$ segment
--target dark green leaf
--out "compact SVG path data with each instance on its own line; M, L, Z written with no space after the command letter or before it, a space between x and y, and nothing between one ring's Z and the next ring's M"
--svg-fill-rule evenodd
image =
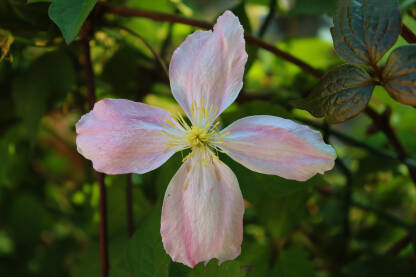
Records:
M395 43L400 33L401 25L400 15L397 0L346 0L344 1L338 1L338 6L334 16L334 26L331 30L335 49L338 55L345 59L349 63L357 65L375 65L380 59Z
M295 247L282 251L280 254L277 262L274 269L272 276L279 277L309 277L314 276L314 270L312 262L308 258L306 251L300 248L293 248Z
M156 210L147 218L136 232L131 240L127 249L127 263L131 269L134 277L167 277L169 272L170 259L163 249L160 232L160 211Z
M67 94L71 90L75 83L75 72L71 62L67 54L62 51L52 51L41 56L33 62L26 73L16 78L13 83L12 89L14 102L17 114L23 121L27 134L34 139L38 126L39 120L46 111L48 107L65 98Z
M355 262L347 266L346 271L346 277L385 277L396 276L407 277L414 276L416 268L415 264L408 260L398 257L378 256L364 260Z
M403 104L415 106L416 104L416 45L411 44L396 48L389 57L382 74L385 82L384 86L389 93L394 99Z
M265 193L260 202L255 207L261 221L272 235L274 237L278 239L285 237L289 231L290 231L305 218L307 213L306 206L306 202L310 193L305 189L303 189L292 193L280 196L272 193Z
M212 276L219 277L242 277L245 275L242 271L238 262L234 261L230 261L222 263L221 266L218 266L218 261L212 260L206 266L202 263L195 267L195 268L187 277L214 277Z
M368 103L375 85L367 72L357 67L350 65L343 65L330 72L316 85L312 91L306 98L291 102L296 107L307 110L316 117L324 117L331 123L338 123L343 122L357 115L364 110Z
M49 11L49 15L51 19L55 22L60 29L65 39L68 44L73 41L79 32L85 20L95 5L97 0L54 0L50 6Z

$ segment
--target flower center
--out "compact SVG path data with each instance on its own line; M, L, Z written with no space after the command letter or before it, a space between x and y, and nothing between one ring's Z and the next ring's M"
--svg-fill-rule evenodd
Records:
M177 122L173 122L168 119L166 120L167 126L172 130L168 132L166 131L163 132L170 138L168 141L168 146L175 148L175 151L180 151L191 148L192 152L187 155L183 160L184 161L192 156L195 152L199 152L203 153L200 164L205 164L205 160L210 156L215 156L217 152L224 152L219 146L224 143L223 138L229 134L227 133L223 133L218 130L219 121L214 121L219 108L215 108L211 105L208 109L202 100L199 105L194 101L191 108L191 122L194 124L190 124L183 118L182 114L172 115L172 118Z
M197 126L192 126L190 130L187 131L187 135L186 140L187 144L192 148L195 147L202 148L206 145L207 145L210 139L210 134L206 128L200 128Z

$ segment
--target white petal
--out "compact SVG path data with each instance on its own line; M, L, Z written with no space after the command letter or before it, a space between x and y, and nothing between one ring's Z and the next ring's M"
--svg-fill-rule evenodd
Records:
M246 117L236 121L223 130L222 133L230 132L224 139L225 144L221 146L233 159L250 169L257 172L276 175L289 179L304 181L312 177L317 173L322 173L333 168L336 157L335 150L329 145L325 144L320 133L311 129L307 126L301 125L289 120L272 116L260 116L254 116Z
M168 147L168 138L163 132L166 118L172 120L168 112L162 109L144 104L121 99L105 99L96 103L93 110L82 117L76 125L77 136L76 140L78 151L86 158L92 160L94 169L107 174L144 173L152 170L160 166L173 155L174 149Z
M180 262L191 267L202 261L208 261L216 257L220 262L236 258L240 254L243 232L243 225L244 203L237 179L232 171L222 162L214 158L209 158L204 165L198 165L199 154L195 154L184 163L172 179L166 191L162 211L161 232L164 248L174 261Z
M234 101L242 87L243 81L244 68L247 58L243 33L243 29L237 17L231 11L226 11L223 15L219 17L213 31L198 31L188 36L186 40L176 49L171 60L169 72L172 91L175 98L187 114L192 121L191 111L190 112L193 101L199 106L202 100L207 109L212 105L214 111L218 108L216 115L217 116Z

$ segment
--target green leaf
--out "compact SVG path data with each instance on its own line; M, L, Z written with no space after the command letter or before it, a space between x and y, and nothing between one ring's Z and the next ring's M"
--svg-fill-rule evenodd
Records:
M281 195L269 193L265 193L260 202L255 206L256 212L259 216L260 220L270 232L273 237L278 239L283 238L297 225L304 219L307 214L306 206L306 202L310 194L307 189L303 189L289 194L283 194Z
M68 55L63 51L52 51L41 56L32 63L27 71L13 81L12 92L13 99L16 109L17 116L21 118L25 127L25 131L29 137L34 138L41 118L46 111L48 107L52 106L57 102L65 98L75 84L75 72L71 61Z
M346 267L346 277L385 277L396 276L407 277L414 276L415 271L416 267L412 261L398 257L380 256L376 256L363 260L356 261Z
M338 6L333 18L334 20L334 26L331 30L335 49L338 55L345 59L349 63L357 65L375 65L380 59L395 43L400 33L401 27L401 20L397 0L346 0L344 1L338 1Z
M157 208L143 223L134 235L129 244L127 250L127 263L133 273L133 277L167 277L169 272L170 259L163 249L160 232L160 212Z
M385 83L384 86L390 95L397 101L403 104L415 106L416 104L416 45L412 44L407 45L396 48L391 54L388 59L385 67L382 73L383 79Z
M245 275L242 271L238 262L234 261L230 261L222 263L221 266L218 266L218 261L212 259L206 266L202 263L196 266L194 270L187 276L190 277L214 277L212 276L219 277L242 277Z
M308 111L316 117L326 117L329 123L338 123L343 122L357 115L365 109L371 97L372 92L375 86L371 77L367 72L357 67L350 65L342 65L325 75L308 96L303 99L292 101L291 104L298 108L304 109Z
M293 247L288 249L281 252L272 274L271 276L280 277L309 277L314 276L314 270L312 262L308 258L306 251L300 248Z
M61 31L63 35L65 40L68 44L73 41L79 32L85 20L95 5L97 0L53 0L50 6L49 11L49 15L51 19L55 22Z

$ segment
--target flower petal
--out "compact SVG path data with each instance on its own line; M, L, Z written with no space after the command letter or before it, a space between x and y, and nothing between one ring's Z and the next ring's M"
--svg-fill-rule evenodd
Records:
M219 17L213 31L198 31L188 36L184 42L174 51L170 65L169 71L171 87L173 95L191 120L192 118L190 110L194 100L199 106L202 100L208 109L212 104L214 110L218 108L217 116L236 99L243 84L244 67L247 59L247 54L245 50L244 31L237 17L231 11L226 11L223 15Z
M77 136L76 140L78 151L86 158L92 160L94 169L100 172L111 174L138 173L141 174L152 170L160 166L173 155L174 150L168 147L167 140L169 139L163 132L166 128L161 125L166 124L165 119L170 118L169 113L165 110L144 104L126 100L118 99L105 99L96 103L93 110L83 116L76 125Z
M235 258L240 254L243 232L243 224L244 204L241 192L236 177L230 168L216 158L210 157L205 165L198 164L199 154L195 154L182 165L171 181L166 191L162 210L161 227L162 240L166 251L174 261L180 262L191 267L202 261L208 262L211 258L217 258L221 262Z
M222 133L230 132L224 139L225 143L220 147L224 150L235 160L252 170L260 173L277 175L289 179L304 181L319 173L332 169L336 156L336 152L331 146L324 143L320 133L311 129L307 126L301 125L289 120L277 117L264 115L246 117L236 121L223 130Z

